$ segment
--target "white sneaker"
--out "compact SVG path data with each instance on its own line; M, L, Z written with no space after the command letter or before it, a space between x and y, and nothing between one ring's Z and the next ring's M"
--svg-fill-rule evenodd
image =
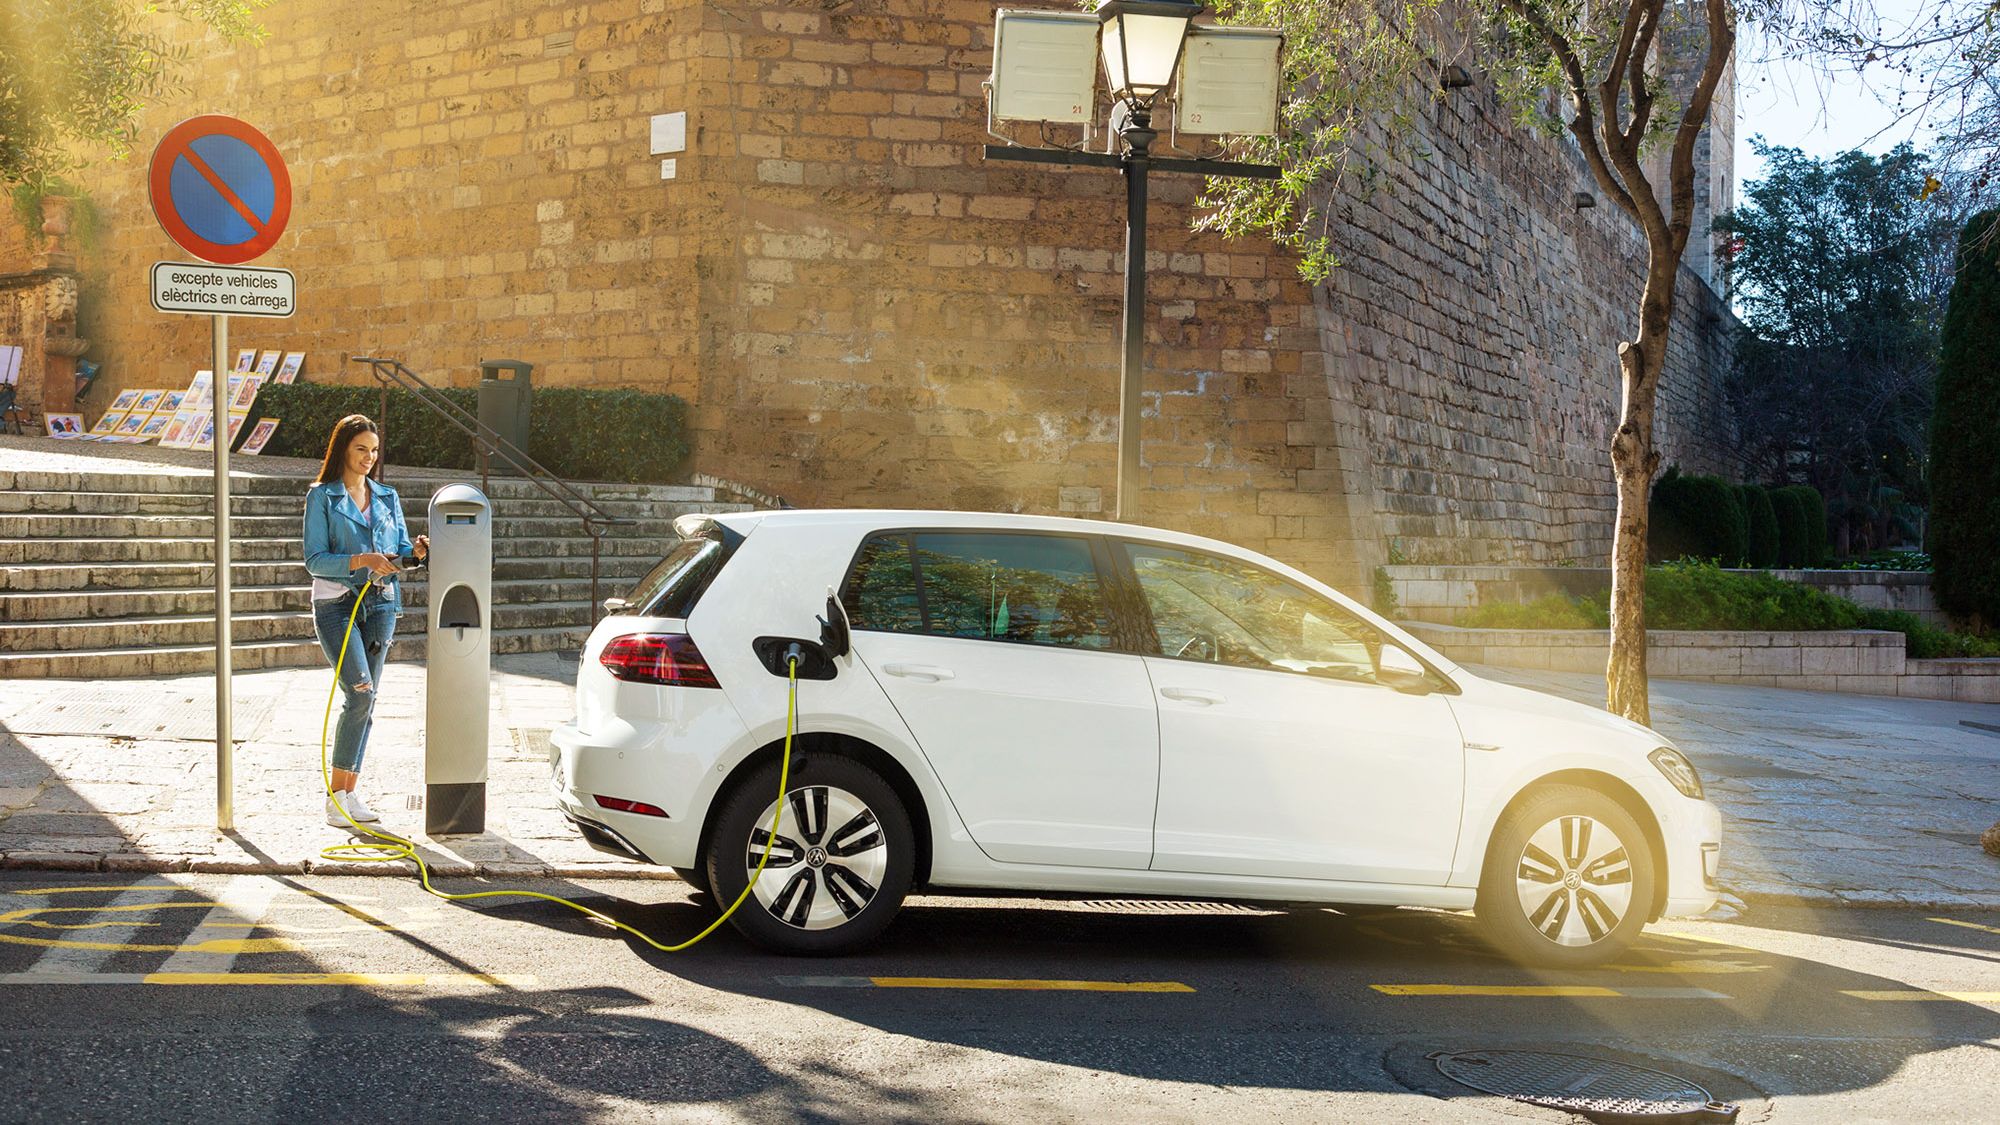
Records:
M350 827L350 817L353 822L360 823L379 822L380 816L370 809L351 791L337 792L334 797L329 798L326 804L326 822L333 827Z

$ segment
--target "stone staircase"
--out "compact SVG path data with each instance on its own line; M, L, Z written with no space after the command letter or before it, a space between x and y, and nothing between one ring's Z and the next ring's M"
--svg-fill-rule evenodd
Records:
M189 472L26 472L10 473L12 489L0 492L0 679L117 677L192 674L214 670L213 478ZM494 653L573 650L582 645L591 623L591 542L575 515L527 481L494 477ZM233 667L241 670L322 662L310 618L309 577L303 569L300 530L306 479L231 474ZM576 486L613 514L638 521L609 531L600 562L600 596L621 594L663 556L672 543L671 521L682 513L744 511L749 505L721 501L711 487L601 484ZM391 659L419 659L425 650L426 571L418 570L404 579L404 612ZM412 537L425 531L429 498L438 487L466 477L392 468Z

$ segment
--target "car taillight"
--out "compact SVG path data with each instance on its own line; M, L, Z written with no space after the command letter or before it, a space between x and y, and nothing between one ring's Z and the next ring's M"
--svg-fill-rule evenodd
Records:
M609 642L600 655L600 662L615 678L627 681L689 687L719 688L719 682L691 638L683 634L647 634L620 635Z

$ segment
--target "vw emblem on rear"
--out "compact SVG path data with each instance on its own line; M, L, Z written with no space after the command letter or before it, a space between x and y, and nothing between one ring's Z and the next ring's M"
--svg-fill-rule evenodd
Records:
M816 869L822 867L826 864L828 857L823 847L813 846L808 851L806 855L806 861L809 866Z

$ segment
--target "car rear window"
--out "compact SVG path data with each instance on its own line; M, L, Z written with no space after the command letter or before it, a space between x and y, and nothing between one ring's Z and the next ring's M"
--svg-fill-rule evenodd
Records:
M625 595L626 612L655 617L684 618L692 611L701 594L719 570L728 552L724 543L712 538L690 538L682 540Z
M845 588L844 603L854 629L935 635L1065 647L1107 649L1112 647L1110 618L1102 585L1087 540L1073 537L1016 533L920 532L871 538L863 547Z

